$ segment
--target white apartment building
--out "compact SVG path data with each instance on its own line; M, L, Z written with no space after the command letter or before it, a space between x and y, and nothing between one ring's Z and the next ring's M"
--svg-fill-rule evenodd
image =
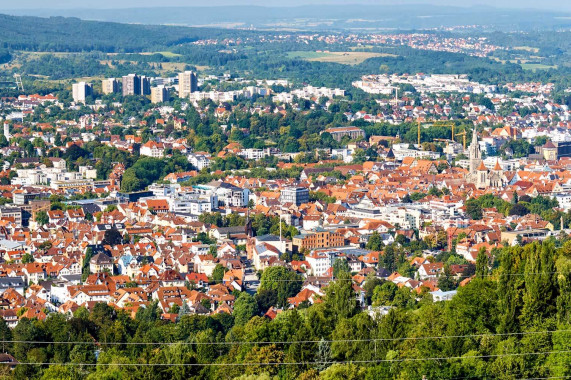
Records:
M92 84L89 84L85 82L80 82L72 85L72 95L75 103L85 103L88 96L92 95Z
M322 276L326 274L328 270L332 267L332 262L330 253L324 252L314 251L304 259L308 262L311 267L311 273L315 276Z
M195 167L200 171L201 170L205 168L210 166L211 162L211 158L210 155L202 154L192 153L188 155L188 161Z
M243 157L248 160L259 160L272 154L272 152L271 148L262 149L258 149L251 148L247 149L243 149L237 154L242 157Z

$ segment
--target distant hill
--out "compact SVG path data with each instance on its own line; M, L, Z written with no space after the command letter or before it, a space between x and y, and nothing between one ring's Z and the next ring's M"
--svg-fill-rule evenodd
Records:
M271 7L238 5L234 6L168 7L116 9L42 9L10 10L10 14L45 16L57 16L78 17L82 19L149 24L165 24L195 26L256 27L266 29L278 29L293 28L309 30L325 30L418 29L474 25L478 25L497 30L526 30L563 28L571 26L570 13L542 10L516 9L502 9L483 6L465 7L439 6L422 4L382 5L336 4L334 5L311 5L291 7Z
M193 28L178 26L144 25L123 24L110 22L88 21L83 21L77 18L52 17L48 18L23 16L0 15L0 49L41 51L78 52L87 51L124 52L154 51L204 38L215 38L222 35L237 34L226 30L205 28Z

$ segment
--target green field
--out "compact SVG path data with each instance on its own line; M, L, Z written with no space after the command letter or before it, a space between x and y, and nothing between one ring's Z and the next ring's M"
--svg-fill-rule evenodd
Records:
M542 70L555 69L558 67L556 66L546 65L542 64L526 63L522 63L521 66L524 70L531 70L533 71L538 70Z
M162 55L165 57L170 58L179 57L182 55L168 51L162 51L158 52L155 52ZM155 54L154 52L153 54Z
M294 58L303 59L309 61L326 62L343 64L348 65L357 65L370 58L379 57L396 57L396 55L391 54L368 52L356 52L352 51L348 52L325 52L303 51L292 51L287 54L288 58Z
M287 53L287 57L290 58L297 58L310 60L311 59L320 58L328 56L328 53L309 51L292 51Z
M534 47L526 46L516 46L511 49L515 50L519 50L531 52L535 52L535 53L539 52L539 49Z

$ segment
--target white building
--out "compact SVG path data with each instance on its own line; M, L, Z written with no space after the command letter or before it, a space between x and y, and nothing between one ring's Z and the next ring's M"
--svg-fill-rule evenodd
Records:
M315 251L309 255L305 258L311 267L311 273L315 276L322 276L326 274L328 270L332 267L332 262L330 253Z
M207 154L192 153L188 155L188 161L195 167L200 171L201 170L205 168L210 166L211 162L211 157Z
M85 82L80 82L72 85L72 95L75 103L85 103L88 96L92 95L92 84L89 84Z
M162 158L164 155L164 144L160 143L151 140L146 143L140 148L140 155L156 158Z

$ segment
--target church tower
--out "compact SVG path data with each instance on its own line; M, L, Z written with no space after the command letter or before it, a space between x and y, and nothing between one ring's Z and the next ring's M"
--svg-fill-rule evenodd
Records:
M469 147L469 167L471 176L476 174L476 173L482 158L481 152L476 131L474 131L472 141Z
M483 189L489 186L488 174L488 170L482 161L481 161L477 169L476 176L476 187L482 189Z

